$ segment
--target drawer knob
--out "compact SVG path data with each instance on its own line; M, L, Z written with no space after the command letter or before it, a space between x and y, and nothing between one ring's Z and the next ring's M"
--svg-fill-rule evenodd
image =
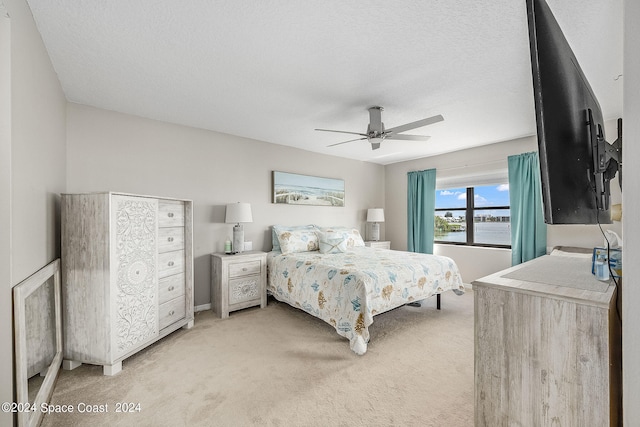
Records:
M170 267L174 265L174 261L169 261L168 263L168 267L169 265Z
M173 311L175 310L171 310L169 313L169 316L173 316L175 312Z
M174 238L172 237L168 237L168 242L173 242L174 240Z
M243 266L242 271L247 271L248 270L245 266L244 268Z
M174 213L170 212L169 214L168 212L168 217L171 218L175 217L174 216Z
M174 286L170 286L168 289L168 291L173 291L174 290Z

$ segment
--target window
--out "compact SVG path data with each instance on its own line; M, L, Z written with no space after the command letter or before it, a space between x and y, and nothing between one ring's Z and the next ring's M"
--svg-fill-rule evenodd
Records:
M436 190L435 227L435 243L441 243L510 248L511 239L509 195L508 183L499 185Z

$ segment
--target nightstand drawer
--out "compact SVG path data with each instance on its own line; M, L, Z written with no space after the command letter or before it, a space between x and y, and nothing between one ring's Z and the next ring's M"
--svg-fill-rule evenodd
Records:
M159 304L162 304L173 299L185 294L185 274L178 274L163 278L159 280L159 296L158 298Z
M158 255L158 277L161 278L176 274L183 273L185 264L185 258L184 249L179 251L174 251L170 252L162 253Z
M390 241L366 241L364 245L370 247L375 248L386 249L390 249Z
M245 277L247 278L229 280L229 287L228 291L229 305L231 305L261 299L261 293L262 289L260 276Z
M184 248L184 227L171 227L167 228L158 228L158 252L161 253L180 250Z
M158 201L158 227L169 227L184 226L184 205L181 201L163 200Z
M261 262L258 260L254 261L242 262L230 263L228 269L229 274L229 278L239 277L251 275L256 275L260 274L261 268Z
M185 304L185 300L184 296L182 296L169 301L159 306L159 329L162 329L170 325L175 322L180 320L185 317L186 311Z

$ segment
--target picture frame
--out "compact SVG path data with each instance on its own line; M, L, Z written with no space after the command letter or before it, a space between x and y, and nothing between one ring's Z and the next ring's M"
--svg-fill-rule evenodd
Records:
M304 205L311 206L324 206L345 207L345 185L344 180L335 178L328 178L299 174L277 171L273 171L272 176L272 202L276 204Z
M60 271L60 259L57 259L21 282L13 288L14 312L14 329L16 400L16 409L19 427L28 426L38 426L42 420L43 414L41 407L49 403L63 358L62 341L61 286ZM40 375L45 377L33 399L29 400L29 377L34 355L29 352L28 344L34 333L53 334L54 338L54 352L51 363L42 367ZM53 330L48 329L38 319L34 320L34 315L39 316L41 311L32 309L47 303L53 304L53 314ZM47 301L39 291L43 290L48 282L52 287L53 301ZM42 356L48 360L48 355ZM28 301L29 297L35 298Z

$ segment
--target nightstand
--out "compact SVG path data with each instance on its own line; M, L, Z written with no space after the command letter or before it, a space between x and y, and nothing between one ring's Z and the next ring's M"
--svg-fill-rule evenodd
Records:
M230 312L259 305L263 308L266 307L266 253L261 251L250 251L232 255L220 253L211 254L211 289L212 309L220 318L227 318Z
M390 241L365 241L365 246L376 248L386 249L390 249Z

